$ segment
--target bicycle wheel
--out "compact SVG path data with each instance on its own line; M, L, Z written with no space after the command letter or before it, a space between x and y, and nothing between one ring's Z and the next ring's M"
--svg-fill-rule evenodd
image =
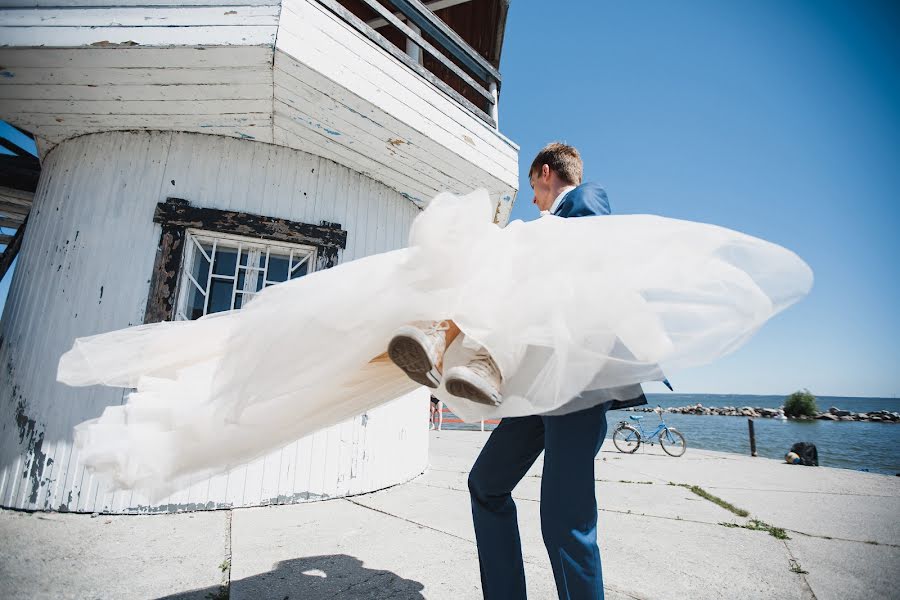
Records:
M678 431L672 428L668 428L659 434L659 441L662 448L668 455L675 457L680 457L686 452L686 441L683 435Z
M620 452L627 453L633 453L637 450L641 443L641 437L639 432L631 426L625 425L620 425L613 433L613 441L615 446Z

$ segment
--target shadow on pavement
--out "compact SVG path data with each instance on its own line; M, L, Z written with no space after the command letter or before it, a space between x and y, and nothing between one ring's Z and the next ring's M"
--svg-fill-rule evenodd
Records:
M222 587L213 587L189 591L163 597L157 600L224 600L228 599L321 600L328 598L337 598L349 600L376 600L380 599L413 600L425 599L421 592L424 587L420 582L403 578L390 571L365 568L360 560L350 555L338 554L298 558L279 562L274 570L238 580L232 580L228 592Z

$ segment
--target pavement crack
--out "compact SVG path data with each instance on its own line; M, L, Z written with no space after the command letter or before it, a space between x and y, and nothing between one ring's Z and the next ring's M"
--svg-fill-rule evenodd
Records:
M232 527L233 511L228 509L225 513L225 533L224 556L223 560L219 567L222 572L222 580L216 593L206 595L211 600L229 600L230 596L231 565L232 557Z
M787 540L781 540L789 557L789 563L791 566L791 570L798 574L803 584L803 600L818 600L808 581L806 576L808 572L802 570L798 561L791 551L787 543Z
M429 467L426 472L430 472L430 471L450 473L468 475L470 471L463 471L451 469L441 469L437 468Z
M634 516L643 516L651 518L667 520L686 523L694 523L706 525L717 525L717 523L703 521L692 519L688 519L677 517L672 517L627 511L598 507L598 512L606 512ZM413 482L417 485L438 489L454 491L469 494L468 490L464 490L451 486L440 486L419 482ZM540 503L540 499L534 499L513 494L513 500Z
M344 500L360 507L388 516L398 519L417 526L426 529L464 541L470 544L475 544L474 541L440 529L385 511L366 505L356 501L351 498L344 498Z
M876 542L864 540L851 539L817 534L812 534L802 531L784 528L787 531L807 537L825 540L829 541L834 540L838 541L862 544L888 547L893 548L900 548L900 544L896 544L885 542Z
M762 492L767 493L777 492L782 493L810 494L815 495L844 496L875 498L895 498L890 495L869 494L846 492L835 492L821 491L803 490L781 489L753 488L720 486L706 486L710 489L748 491Z

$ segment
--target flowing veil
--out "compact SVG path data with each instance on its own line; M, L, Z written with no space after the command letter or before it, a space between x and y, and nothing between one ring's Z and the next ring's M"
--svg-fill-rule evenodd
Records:
M584 391L627 385L660 378L659 374L708 363L739 348L769 319L806 295L812 286L812 271L797 255L777 245L718 226L647 215L608 216L566 219L550 216L526 223L517 221L502 229L493 224L488 194L481 189L465 196L439 194L413 222L408 248L367 257L267 288L241 310L209 315L196 320L150 324L78 339L59 362L58 380L71 385L103 384L134 389L126 403L76 427L76 443L87 466L120 488L168 489L187 475L220 472L315 431L354 416L416 388L384 355L393 330L412 321L454 319L469 341L456 343L447 351L444 368L467 361L474 344L486 347L503 369L502 405L492 408L449 395L442 386L434 393L464 420L545 413L560 408Z

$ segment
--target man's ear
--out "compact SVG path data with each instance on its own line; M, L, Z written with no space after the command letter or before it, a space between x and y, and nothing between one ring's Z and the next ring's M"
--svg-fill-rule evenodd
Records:
M541 178L545 180L548 180L550 175L550 170L549 165L545 164L543 164L541 168Z

